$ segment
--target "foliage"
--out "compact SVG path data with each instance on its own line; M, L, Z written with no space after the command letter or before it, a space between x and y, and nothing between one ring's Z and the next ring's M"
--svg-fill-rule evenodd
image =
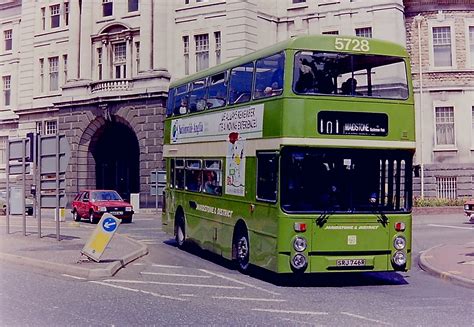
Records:
M462 206L467 200L468 199L462 198L453 199L437 198L426 198L414 197L413 202L413 206L416 207L430 207L451 206Z

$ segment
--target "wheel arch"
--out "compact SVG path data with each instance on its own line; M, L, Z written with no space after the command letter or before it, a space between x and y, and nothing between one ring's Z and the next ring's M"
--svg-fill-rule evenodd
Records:
M246 232L250 244L250 237L247 224L246 223L243 218L239 218L235 224L232 239L232 258L233 260L237 259L237 250L235 244L236 238L239 232Z
M174 220L174 234L175 236L177 232L177 228L179 220L182 219L184 224L185 229L186 227L186 219L183 207L180 205L179 205L176 210Z

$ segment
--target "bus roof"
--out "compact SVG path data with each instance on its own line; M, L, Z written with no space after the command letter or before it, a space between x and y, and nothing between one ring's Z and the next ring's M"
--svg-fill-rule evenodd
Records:
M405 48L399 44L379 39L366 38L353 36L331 35L303 35L293 37L289 39L246 55L237 58L201 71L172 82L170 88L180 85L221 72L236 66L261 58L268 56L287 49L296 50L316 50L338 52L384 55L408 58L408 54ZM370 44L370 51L354 51L336 50L335 45L336 39L344 41L352 39L367 40Z

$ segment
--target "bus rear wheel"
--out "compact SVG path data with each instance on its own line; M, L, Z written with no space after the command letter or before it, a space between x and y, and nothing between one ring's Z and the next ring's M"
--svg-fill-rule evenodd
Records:
M177 246L179 249L183 249L185 246L185 239L186 235L185 234L185 230L184 219L181 217L179 217L177 221L176 230L175 241L176 239Z
M248 273L249 263L250 248L249 243L248 234L246 230L241 230L237 232L234 242L234 246L236 251L236 260L237 268L240 272L244 273Z

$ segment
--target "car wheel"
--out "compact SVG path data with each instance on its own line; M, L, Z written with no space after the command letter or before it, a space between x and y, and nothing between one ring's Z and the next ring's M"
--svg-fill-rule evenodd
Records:
M249 246L248 232L244 229L237 230L236 236L234 240L234 245L236 252L236 259L237 269L243 273L248 272L249 264L250 247Z
M132 221L132 217L128 217L130 218L126 218L122 219L122 223L131 223Z
M179 249L183 249L185 246L185 238L186 240L185 227L184 218L180 217L176 218L178 219L176 229L176 233L175 237L177 245L177 246Z
M92 224L96 224L98 222L94 217L94 213L92 212L90 212L89 217L89 222Z
M72 213L73 220L77 222L79 222L81 219L82 218L78 215L77 210L74 209Z

